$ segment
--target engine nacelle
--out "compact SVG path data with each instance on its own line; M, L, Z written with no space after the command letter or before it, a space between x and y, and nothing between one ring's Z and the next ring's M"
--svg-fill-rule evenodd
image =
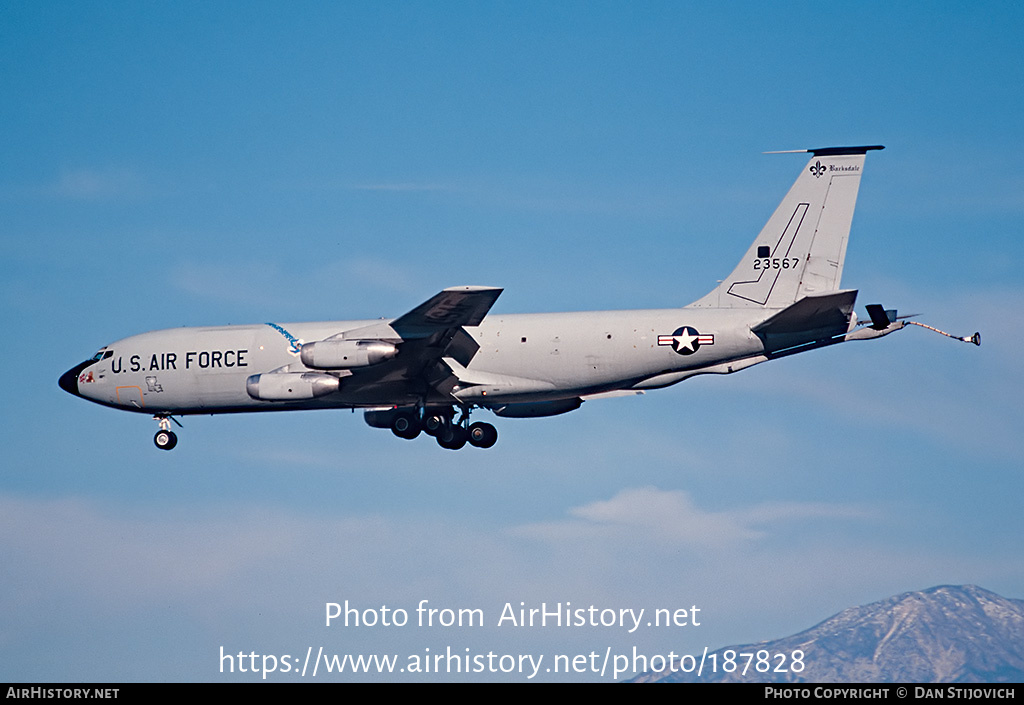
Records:
M373 340L326 340L303 344L300 354L300 359L305 366L315 369L344 369L368 366L378 364L394 357L398 351L394 344Z
M268 401L302 401L324 396L336 392L340 387L340 380L330 375L318 373L265 373L248 377L246 383L247 394L254 399Z

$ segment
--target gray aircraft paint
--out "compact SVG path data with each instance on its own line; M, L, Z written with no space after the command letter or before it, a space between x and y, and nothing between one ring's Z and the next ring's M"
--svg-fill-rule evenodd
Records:
M325 408L412 409L422 416L427 408L488 408L512 416L542 416L572 410L588 398L638 393L674 384L697 374L728 374L776 357L854 339L878 338L906 325L894 319L887 325L859 329L853 307L857 292L839 290L850 226L866 153L881 146L807 150L813 156L733 272L704 297L684 308L486 316L501 290L493 287L452 287L395 320L265 324L160 330L118 340L60 378L61 388L100 404L156 416L165 429L167 416ZM376 364L333 369L311 368L302 363L302 346L323 342L321 359L342 359L339 352L358 348L356 341L370 341L389 358ZM265 394L289 398L273 401L253 397ZM367 414L367 423L381 425L379 419ZM314 363L313 347L305 358Z

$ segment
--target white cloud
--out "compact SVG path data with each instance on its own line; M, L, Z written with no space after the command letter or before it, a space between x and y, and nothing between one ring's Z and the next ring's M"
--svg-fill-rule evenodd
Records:
M786 503L764 504L744 509L716 512L703 510L696 505L688 493L680 490L662 490L652 487L624 489L608 500L596 501L567 511L571 518L523 525L510 530L512 534L558 544L571 541L627 542L637 540L650 544L669 545L701 550L735 548L766 537L766 531L762 527L776 522L826 517L865 518L870 514L857 507L819 503Z
M614 561L624 559L637 542L655 546L723 549L746 545L765 536L763 527L779 521L840 515L862 517L856 508L826 505L764 505L740 511L710 512L698 508L687 493L646 487L623 490L610 499L569 509L567 519L514 526L497 534L455 522L420 517L401 520L379 516L303 517L264 507L229 507L188 515L166 510L145 514L106 509L84 499L35 499L0 496L0 553L4 554L9 578L19 575L29 583L68 587L114 609L141 599L192 600L202 596L253 591L247 582L253 573L274 572L272 566L288 567L303 575L311 569L306 556L332 555L333 560L320 580L344 573L346 585L355 579L365 590L383 579L395 585L435 582L437 565L450 565L446 580L480 585L483 592L505 582L501 566L542 562L567 550L578 551L585 543L587 556L597 548ZM8 580L7 591L17 591L18 580ZM456 564L450 563L453 555L465 557Z
M125 168L109 168L105 169L87 168L62 168L52 191L61 197L82 200L104 200L127 196L137 196L145 190L142 178L135 171Z
M859 522L870 514L858 507L808 503L765 504L719 512L703 510L686 492L643 487L622 490L610 498L570 508L563 520L497 528L432 516L302 515L269 506L214 506L201 511L107 507L82 499L43 499L0 496L0 563L5 567L0 599L8 608L0 627L0 645L34 654L59 642L93 644L92 634L106 634L100 649L145 638L145 660L153 670L133 669L134 657L111 660L93 673L96 678L190 679L214 674L210 643L233 649L293 649L310 641L338 651L381 650L411 653L449 643L459 648L517 650L551 653L593 649L596 643L655 650L699 648L779 636L802 629L838 610L904 590L951 582L1020 581L1020 572L998 556L983 558L902 547L891 542L817 540L811 525L801 530L811 539L798 544L774 540L781 523L844 516ZM631 635L622 630L498 630L494 625L503 603L537 605L542 601L615 608L702 608L699 631L645 629ZM358 608L400 607L413 612L422 598L434 607L481 608L490 618L486 629L444 631L324 628L324 603L349 601ZM146 640L147 625L160 625L161 640ZM69 663L90 662L85 652L68 655ZM48 677L60 679L61 670L47 670Z

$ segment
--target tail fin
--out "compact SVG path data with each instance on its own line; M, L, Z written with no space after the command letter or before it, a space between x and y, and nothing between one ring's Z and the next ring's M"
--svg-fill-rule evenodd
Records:
M860 146L796 150L812 153L812 157L748 251L729 277L707 295L691 304L687 308L758 308L781 309L809 294L820 294L839 289L847 242L866 152L885 148L881 146Z

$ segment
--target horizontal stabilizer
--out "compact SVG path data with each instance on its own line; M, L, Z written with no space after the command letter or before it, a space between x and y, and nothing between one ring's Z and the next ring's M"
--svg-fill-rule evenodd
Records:
M851 316L858 292L854 290L843 290L832 293L806 296L750 329L763 341L766 353L775 354L792 348L830 341L837 336L844 335L849 329Z
M837 332L845 332L849 324L849 315L853 309L857 294L857 290L845 290L832 293L805 297L752 328L754 333L776 334L823 328L837 329Z

